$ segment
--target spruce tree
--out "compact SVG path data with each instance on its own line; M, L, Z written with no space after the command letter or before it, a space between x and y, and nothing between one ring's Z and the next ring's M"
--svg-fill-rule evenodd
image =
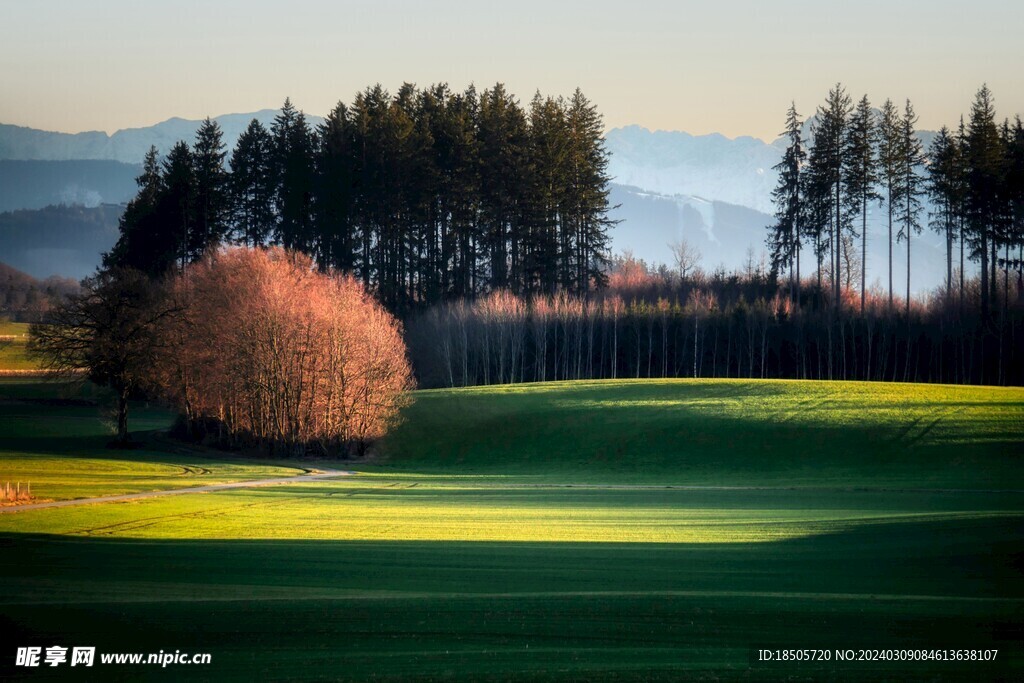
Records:
M274 226L274 189L272 158L272 140L268 131L258 120L253 119L239 138L230 160L231 173L230 184L232 199L232 237L235 242L254 247L266 245Z
M515 98L499 83L492 88L484 91L480 97L479 142L480 205L483 237L487 245L489 286L495 289L508 287L518 292L520 288L521 255L519 241L523 223L518 216L520 208L526 200L527 173L526 168L527 124L525 115Z
M1016 267L1017 273L1016 284L1019 297L1024 297L1024 128L1020 116L1016 116L1006 151L1006 165L1005 186L1010 209L1011 228L1008 235L1008 267Z
M314 201L315 229L319 236L320 250L318 258L322 266L335 268L348 273L353 272L355 267L354 257L356 236L354 231L353 204L355 194L354 153L355 140L348 109L343 102L338 102L318 129L315 166Z
M789 141L781 161L773 167L779 174L778 184L771 194L776 208L776 222L769 228L770 232L767 241L771 256L773 273L777 274L784 269L788 271L791 298L799 298L798 288L794 294L794 285L799 288L799 260L801 244L801 219L806 212L802 202L803 168L807 157L802 136L803 123L796 110L793 102L787 113L786 128L782 135Z
M923 192L923 181L920 170L925 160L920 139L916 136L915 127L918 119L908 98L900 121L898 198L897 219L900 224L897 240L905 239L907 243L907 271L906 312L909 321L911 293L911 240L914 233L920 234L922 228L920 224L920 215L922 208L920 198Z
M893 229L895 212L898 201L898 190L900 182L900 157L901 139L900 116L898 110L891 100L887 99L881 108L877 125L879 148L878 158L881 184L886 192L884 197L887 209L888 243L888 299L890 309L893 304L893 246L894 240Z
M566 290L586 297L591 289L603 287L606 282L607 251L608 245L607 230L614 224L607 216L609 209L608 170L609 156L604 146L602 117L578 87L566 106L565 118L567 130L566 186L563 195L563 207L560 214L562 242L566 247L561 257L565 263L566 276L561 285Z
M1016 161L1014 157L1015 137L1014 129L1007 118L1000 129L1000 138L1003 161L998 192L1000 210L995 223L996 227L994 237L996 247L993 251L993 261L999 264L1003 271L1003 300L1004 316L1009 303L1009 290L1010 268L1014 264L1011 258L1011 250L1016 248L1016 233L1018 217L1016 213L1015 199L1019 192L1014 166ZM997 256L1001 249L1002 257Z
M163 163L163 188L158 210L162 233L167 235L168 244L173 246L173 253L178 264L181 269L190 262L193 252L190 247L199 241L195 236L196 198L196 184L194 159L189 145L183 141L179 141L172 148Z
M151 147L145 155L142 173L135 179L139 189L137 194L127 205L119 221L119 238L111 251L103 255L103 265L105 269L118 268L128 268L141 271L153 278L161 276L173 265L177 257L178 233L173 231L160 210L164 191L164 181L156 147Z
M195 185L195 207L194 228L191 232L188 248L189 260L196 260L209 248L219 244L228 236L231 204L228 171L224 168L227 154L219 124L207 117L198 129L192 151Z
M860 219L861 254L860 311L864 315L865 305L867 258L866 246L867 238L867 220L868 206L871 201L882 199L875 189L879 179L876 149L878 136L870 103L866 94L858 103L850 119L846 143L844 183L847 210L851 217L855 216ZM856 232L851 230L851 235L855 238Z
M403 259L405 298L409 306L425 306L427 279L425 275L429 270L428 244L436 214L437 179L438 175L434 157L434 143L427 116L424 111L425 102L423 92L407 85L399 94L398 104L406 112L411 124L406 134L405 172L410 178L403 189L404 219L407 229L404 239L405 254Z
M806 167L800 178L801 207L800 220L800 235L806 238L812 248L816 261L816 285L819 297L823 295L823 261L829 253L830 245L826 238L829 233L829 227L833 219L831 186L827 171L820 165L821 152L816 147L818 138L814 135L816 123L811 126L812 144Z
M447 139L443 123L450 94L446 85L440 84L422 90L419 95L416 136L427 144L426 157L420 169L419 192L423 204L424 226L421 238L418 291L423 302L435 302L441 300L446 289L449 274L444 264L444 247L447 243L447 221L443 204L449 177L444 162L443 148Z
M996 124L993 97L986 84L977 93L971 112L967 135L966 159L967 173L966 189L969 243L974 257L979 259L981 264L981 305L983 318L987 320L990 313L990 302L995 289L995 280L990 271L991 253L994 249L994 238L995 223L999 214L999 192L1003 167L1002 144Z
M561 259L558 209L563 203L565 169L569 151L566 130L564 101L550 97L544 98L538 91L532 101L529 116L530 123L529 160L531 168L531 182L528 211L529 226L524 237L524 267L526 279L525 288L527 292L553 294L557 290Z
M962 162L955 139L947 127L943 126L929 148L927 169L928 173L927 190L934 210L930 214L930 226L945 238L946 250L946 300L952 300L953 248L957 233L958 213L958 198L961 192L960 171Z
M453 210L451 226L456 246L454 294L460 297L473 297L481 290L480 248L482 242L478 217L480 185L479 170L479 150L476 133L479 113L479 99L475 88L470 86L462 93L454 95L448 108L448 118L451 129L452 192L451 205Z
M385 169L381 166L380 151L383 144L378 131L383 114L388 105L388 96L379 84L356 94L350 112L354 145L353 156L353 170L359 190L352 206L357 242L354 258L357 271L365 286L369 287L377 280L376 263L374 248L382 219L380 215L386 192L384 185Z
M833 292L833 304L838 312L841 307L841 248L842 234L848 229L850 222L848 213L844 211L844 179L847 153L846 140L852 103L841 83L836 85L829 93L825 105L818 110L812 156L819 182L829 189L831 200L830 245Z
M383 241L383 256L387 263L387 296L384 302L391 302L391 308L403 314L412 304L410 279L416 263L413 251L417 242L420 228L418 183L420 163L424 154L423 143L417 136L418 130L415 124L418 104L415 87L409 83L404 83L392 100L387 110L387 137L389 144L386 160L389 166L388 177L394 179L388 193L391 198L388 238Z
M273 174L275 185L275 202L277 222L274 240L287 248L315 253L317 247L317 238L312 229L312 200L314 176L313 163L314 134L309 127L304 114L293 106L287 98L281 111L275 119L271 129L273 144Z

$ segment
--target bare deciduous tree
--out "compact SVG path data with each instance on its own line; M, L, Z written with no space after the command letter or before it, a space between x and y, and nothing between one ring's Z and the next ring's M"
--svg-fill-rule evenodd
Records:
M157 327L173 317L178 310L175 303L164 298L159 289L143 274L136 270L117 268L102 271L83 281L81 293L68 297L51 310L43 323L32 324L28 351L41 362L42 367L61 377L86 377L99 385L111 388L116 396L117 445L124 446L129 443L128 424L128 402L132 393L146 386L158 346L154 336Z
M702 256L701 252L698 248L684 240L681 239L668 244L677 275L680 280L685 280L695 272L699 266Z
M218 439L238 443L253 442L294 453L314 448L323 452L352 447L361 452L393 423L413 383L399 324L351 277L320 273L308 256L276 248L268 250L236 249L213 254L188 268L169 284L169 295L185 312L162 325L159 334L162 350L153 365L157 384L187 418L191 428L217 432Z

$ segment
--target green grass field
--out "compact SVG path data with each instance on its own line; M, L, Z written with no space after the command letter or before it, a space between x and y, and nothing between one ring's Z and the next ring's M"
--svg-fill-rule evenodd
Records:
M555 482L735 485L996 488L1024 488L1020 457L1024 436L1024 389L1008 388L837 382L694 380L682 381L630 380L613 382L598 381L418 392L405 424L387 441L381 471L513 476Z
M38 368L38 363L33 359L29 357L26 351L28 329L29 325L25 323L17 323L0 321L0 372L7 371L21 371L34 370Z
M317 482L0 515L0 617L23 645L95 645L100 652L210 651L214 664L192 670L110 666L95 671L106 677L285 679L566 680L963 679L1019 678L1024 661L1024 490L1020 465L1024 442L1024 390L877 384L712 381L634 382L626 381L419 392L404 421L370 461L343 464L357 475ZM83 402L53 400L54 387L8 380L0 386L0 466L42 475L32 490L58 498L279 473L275 466L161 451L114 453L103 449L105 434L95 408ZM996 663L876 663L750 667L749 648L999 648ZM134 428L158 429L169 421L167 413L141 407ZM44 670L9 670L12 675L39 678ZM210 474L174 472L200 463Z
M113 437L111 426L101 416L107 401L103 393L93 387L20 378L0 378L0 482L30 484L35 497L41 500L57 500L123 494L299 474L301 469L219 457L214 458L178 447L159 450L148 448L131 451L112 450L106 447ZM174 417L161 408L139 405L131 411L132 430L151 431L168 429Z

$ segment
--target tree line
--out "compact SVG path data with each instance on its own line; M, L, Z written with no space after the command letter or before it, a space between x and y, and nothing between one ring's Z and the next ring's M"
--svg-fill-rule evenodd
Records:
M956 130L943 126L926 151L916 133L917 116L909 99L900 109L890 100L874 111L866 94L855 105L841 84L837 84L817 111L808 140L804 139L804 124L793 104L788 111L784 135L788 143L778 169L779 181L772 195L777 210L767 240L775 273L787 279L790 295L795 301L801 278L800 253L809 246L815 257L817 286L831 286L831 301L841 315L842 283L854 250L859 252L859 311L863 316L866 306L867 221L870 204L885 206L888 229L888 305L894 305L893 243L906 242L905 316L911 315L911 239L922 232L926 224L944 237L946 257L945 296L965 301L965 258L980 265L980 318L990 322L1000 280L1004 289L1001 301L1008 304L1012 271L1020 284L1024 267L1024 128L1020 119L997 121L993 96L987 85L978 89L967 123L962 118ZM934 209L925 215L923 209L926 197Z
M898 296L891 305L884 288L867 289L863 314L835 317L831 286L819 290L813 276L799 285L800 298L794 301L769 270L752 266L744 273L671 272L664 267L654 269L632 258L616 258L613 263L609 286L600 296L587 298L569 295L522 297L501 290L475 300L444 303L412 319L406 332L410 353L421 386L434 387L581 379L658 378L776 378L957 383L1024 384L1024 303L1015 292L1002 326L985 326L980 315L981 284L979 277L964 280L964 306L940 293L906 303ZM861 298L855 286L843 286L841 308L854 311Z
M179 142L162 162L152 149L139 179L140 192L125 210L121 238L106 258L107 268L136 268L152 277L185 272L216 244L277 245L308 255L316 269L350 276L404 321L414 372L422 386L624 377L765 377L1024 384L1022 361L1021 161L1024 144L1020 121L997 126L990 91L983 87L957 136L941 130L926 155L915 130L917 118L909 101L900 111L889 101L876 113L865 96L855 108L841 84L832 89L804 141L804 123L792 106L787 116L787 148L779 166L776 223L770 227L771 268L708 274L696 266L700 256L680 243L675 250L677 271L650 269L632 259L606 257L608 160L601 138L599 116L578 90L570 100L536 97L525 110L499 85L482 93L453 93L444 85L420 90L407 84L393 98L378 86L359 93L350 108L342 103L315 130L287 100L269 130L253 121L228 160L216 123L205 121L192 146ZM940 296L911 298L909 255L905 294L894 285L891 244L922 233L924 197L931 199L930 224L947 237L947 278ZM865 276L867 209L873 202L886 206L890 240L888 289L870 290ZM981 263L979 278L965 277L964 258ZM814 274L799 261L806 246L815 257ZM953 268L953 248L960 242L960 269Z
M500 84L479 93L472 87L459 93L442 84L421 89L405 83L393 97L379 85L360 91L349 106L341 102L315 127L287 100L269 129L253 119L229 155L217 123L207 119L198 130L194 143L177 142L162 160L153 148L144 159L138 194L126 207L119 241L105 257L106 266L131 267L155 277L198 260L209 249L225 242L255 247L273 244L310 254L320 268L353 274L391 310L402 314L434 304L504 288L523 295L564 291L583 296L604 284L607 264L608 156L603 144L601 116L578 88L570 98L535 96L526 108Z
M41 280L32 277L5 264L0 263L0 324L7 321L22 322L38 321L52 306L54 302L78 291L78 282L69 278L54 276Z

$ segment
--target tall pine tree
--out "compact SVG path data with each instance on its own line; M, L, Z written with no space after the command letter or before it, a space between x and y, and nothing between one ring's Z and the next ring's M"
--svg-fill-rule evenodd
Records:
M988 319L990 312L990 303L995 290L994 265L991 255L994 251L996 223L1000 212L999 189L1002 181L1003 161L1002 143L996 123L993 97L986 84L977 93L971 112L967 134L967 146L965 151L967 171L966 194L967 221L969 241L973 256L979 259L981 264L981 305L983 318Z
M871 106L866 95L861 98L851 116L847 133L844 178L846 207L850 216L859 219L860 226L861 250L860 313L864 315L865 303L867 260L867 222L868 206L871 201L882 199L875 189L879 179L876 149L878 135Z
M232 203L232 237L235 242L254 247L265 245L272 233L275 224L274 205L275 192L272 161L272 140L268 131L258 120L253 119L239 138L230 160L231 174L230 183Z
M274 240L287 248L315 253L318 246L317 236L313 230L312 202L314 178L313 156L314 136L303 113L298 111L287 98L281 111L274 121L271 131L273 142L273 174L275 185L275 199L277 222Z
M898 189L900 182L900 159L901 135L900 116L897 108L891 100L887 99L880 110L877 128L878 132L879 150L878 157L881 183L885 191L884 197L887 210L888 242L888 300L890 309L893 304L894 289L893 284L893 249L894 237L893 230L895 213L898 202Z
M174 264L178 256L178 244L180 236L161 211L164 193L164 180L157 150L152 146L145 155L142 173L135 179L139 189L137 194L127 205L119 223L120 233L119 238L113 248L103 256L104 268L129 268L141 271L154 278L164 275Z
M509 288L519 292L521 285L522 256L519 243L524 224L521 214L521 208L527 200L527 157L528 131L525 115L515 98L500 83L483 92L480 99L479 140L480 206L483 239L486 243L489 257L488 272L491 288Z
M195 228L196 204L196 190L195 167L192 152L188 144L180 140L173 146L163 164L163 190L159 205L160 221L166 227L161 231L166 233L171 244L179 267L183 268L188 263L193 252L190 247L198 241L193 235Z
M194 224L187 247L189 260L196 260L209 248L220 244L228 235L231 210L229 175L225 167L225 161L227 154L219 124L207 117L198 129L192 151L195 185L195 211Z
M841 276L842 264L841 253L842 235L850 226L849 213L844 211L844 180L847 150L846 141L852 102L841 84L836 84L829 92L825 105L818 110L811 156L811 161L821 190L828 189L831 207L829 233L830 267L832 278L833 304L838 312L841 308Z
M953 247L958 231L958 212L960 203L959 198L962 192L961 171L962 161L956 140L947 127L943 126L929 148L927 169L928 173L927 189L933 210L930 215L930 223L932 228L944 237L946 248L946 299L951 301L953 286Z
M773 167L779 174L778 184L771 194L776 208L775 222L771 227L767 241L772 261L773 273L788 271L791 298L799 300L799 263L801 244L801 218L807 213L803 203L803 167L807 158L802 135L803 123L792 102L787 114L786 127L782 135L788 142L782 160Z
M578 87L567 104L565 115L568 141L566 164L567 179L560 218L564 249L562 256L566 275L560 285L567 291L586 296L593 289L602 287L606 283L607 251L608 246L607 231L614 223L608 217L609 206L608 173L609 155L604 146L602 117Z
M911 240L914 233L920 234L922 228L920 224L920 215L922 208L920 198L923 193L923 180L920 171L925 160L920 139L916 135L915 127L917 122L917 117L908 98L900 123L899 156L899 178L897 188L897 219L900 224L897 240L907 240L907 269L906 314L909 321L911 294Z

